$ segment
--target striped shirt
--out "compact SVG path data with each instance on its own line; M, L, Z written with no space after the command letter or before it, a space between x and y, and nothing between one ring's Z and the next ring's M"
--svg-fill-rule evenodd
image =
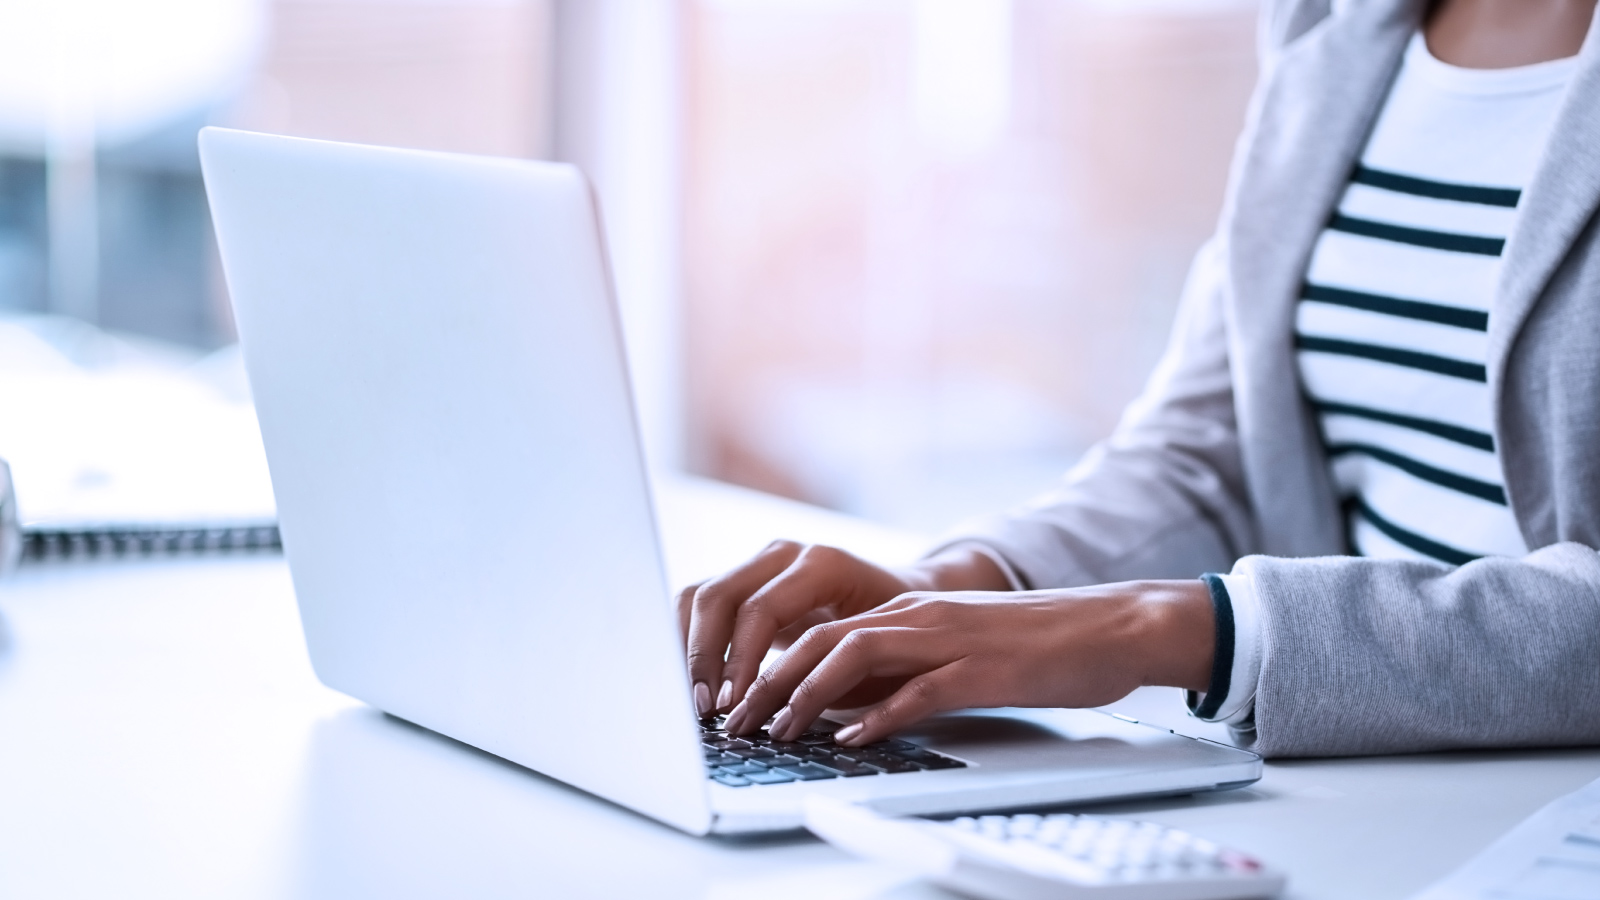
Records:
M1457 565L1485 555L1521 556L1528 551L1507 503L1487 381L1487 335L1504 249L1515 223L1521 194L1535 172L1577 58L1501 70L1462 69L1432 58L1420 33L1414 38L1350 182L1313 251L1296 310L1295 338L1301 386L1317 415L1336 486L1343 500L1351 553L1370 557L1420 559ZM1191 710L1202 718L1243 726L1251 720L1262 655L1259 604L1246 566L1208 580L1220 622L1231 623L1231 645L1220 634L1211 691L1188 698Z
M1464 70L1433 59L1419 34L1407 51L1403 67L1344 195L1315 246L1296 312L1295 339L1302 386L1319 419L1335 483L1343 500L1352 553L1375 557L1428 559L1458 565L1484 555L1523 555L1527 550L1507 502L1493 430L1486 366L1488 323L1506 241L1514 227L1520 195L1534 171L1576 59L1502 70Z

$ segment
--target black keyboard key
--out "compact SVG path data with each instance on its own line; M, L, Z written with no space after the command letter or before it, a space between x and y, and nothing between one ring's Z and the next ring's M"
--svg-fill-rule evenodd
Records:
M826 773L831 777L843 777L844 771L834 766L812 760L803 764L802 768L810 770L812 769L819 770Z
M916 763L906 761L882 759L862 763L883 772L891 774L905 772L920 771L923 767Z
M799 780L813 780L930 770L964 768L966 764L907 741L889 739L859 748L842 748L833 743L833 730L815 726L790 742L775 741L764 728L747 735L735 737L724 730L725 716L699 721L704 762L710 778L725 785L739 787L755 784L776 784Z
M826 764L827 768L838 771L845 777L854 777L880 774L880 770L867 765L846 760L836 760Z
M889 762L900 762L898 758L890 755L862 748L860 749L849 749L836 751L834 755L838 758L864 763Z

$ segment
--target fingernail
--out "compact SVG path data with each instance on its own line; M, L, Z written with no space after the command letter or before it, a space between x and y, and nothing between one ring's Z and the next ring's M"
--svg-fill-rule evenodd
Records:
M785 731L792 717L791 711L789 706L785 706L774 718L768 730L774 739L781 740L786 740Z
M694 703L697 713L700 717L705 718L712 714L711 701L709 687L703 682L696 682L693 687L693 695Z
M859 722L841 728L835 732L834 739L837 744L847 746L853 746L853 741L861 734L864 729L864 725Z
M747 714L746 704L742 702L732 710L727 717L724 727L731 733L738 734L743 730L744 720Z
M717 698L717 709L727 708L732 703L733 687L731 680L725 680L722 685Z

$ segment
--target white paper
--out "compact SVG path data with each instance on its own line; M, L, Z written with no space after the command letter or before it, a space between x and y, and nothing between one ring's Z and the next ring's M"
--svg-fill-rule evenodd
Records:
M1529 817L1452 874L1416 896L1412 900L1595 900L1600 897L1600 779L1575 792L1558 799Z

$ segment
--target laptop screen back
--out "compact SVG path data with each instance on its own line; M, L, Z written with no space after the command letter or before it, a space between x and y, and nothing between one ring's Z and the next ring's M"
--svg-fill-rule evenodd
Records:
M322 682L391 713L696 833L711 823L687 686L660 558L607 266L591 194L572 166L356 146L207 128L200 139L204 176L272 476L280 524L313 664ZM573 741L575 728L655 735L661 750L641 758L627 741Z

